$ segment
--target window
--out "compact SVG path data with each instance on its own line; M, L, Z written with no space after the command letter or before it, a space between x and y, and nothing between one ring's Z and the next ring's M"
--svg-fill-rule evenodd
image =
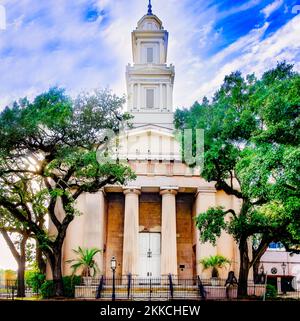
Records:
M153 63L153 48L147 48L147 63Z
M146 108L154 108L154 89L146 89Z

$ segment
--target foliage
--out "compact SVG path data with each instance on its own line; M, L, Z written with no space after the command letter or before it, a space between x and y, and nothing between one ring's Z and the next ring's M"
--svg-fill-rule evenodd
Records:
M61 278L63 279L64 295L67 298L74 298L75 294L75 286L80 285L81 281L81 277L73 275L75 276L68 276ZM51 298L55 296L55 289L53 280L46 280L42 285L40 289L40 291L42 298L47 299Z
M34 269L32 270L27 270L25 273L25 277L26 285L32 289L34 291L32 292L38 293L40 290L42 285L45 281L46 277L45 274L40 273L38 270Z
M201 226L202 232L201 236L201 240L204 242L210 241L213 245L216 245L217 239L217 238L221 236L221 232L223 228L224 230L226 226L226 224L224 220L224 212L222 207L218 207L214 208L209 208L206 212L199 216L195 217L195 219L197 226Z
M282 61L275 68L265 72L259 80L252 74L245 77L239 72L235 72L225 77L223 84L215 94L211 102L205 99L201 104L197 102L189 109L177 110L175 116L175 125L177 129L193 128L201 128L205 130L203 178L210 182L214 182L217 191L222 190L229 195L236 197L241 201L241 209L214 207L209 209L204 213L198 213L196 221L202 243L208 241L215 244L223 229L232 235L239 245L240 254L239 293L246 290L248 272L252 265L257 264L271 242L282 242L288 251L297 251L300 247L300 174L300 74L293 71L293 67ZM254 237L256 241L252 248L252 256L248 252L248 244ZM196 141L194 140L192 149L196 150Z
M111 132L117 133L130 119L129 115L122 112L124 98L119 98L107 90L98 90L91 94L83 93L73 100L66 95L64 90L59 88L52 88L47 92L43 93L31 101L25 98L4 109L0 115L0 217L7 222L13 221L38 241L39 247L47 258L55 278L61 281L61 251L68 226L76 216L81 214L75 207L75 202L83 192L95 193L107 184L123 184L136 177L127 164L119 161L111 162L108 157L107 141ZM45 225L48 216L58 232L54 235L49 235ZM56 282L57 294L61 296L62 282ZM55 210L58 201L61 205L63 214Z
M7 269L3 271L3 279L6 280L15 280L17 279L17 275L16 271L8 269Z
M48 299L53 297L54 295L55 290L54 286L54 282L51 280L47 280L41 285L40 292L40 293L43 299Z
M266 287L266 298L269 299L276 299L278 294L277 295L277 291L276 287L270 284L267 284Z
M212 277L219 277L218 267L219 268L224 268L226 265L231 263L231 261L225 257L220 255L214 255L216 256L211 256L201 259L200 262L202 265L204 270L211 268L212 268Z
M82 276L87 276L85 277L94 276L99 270L98 266L94 258L97 253L101 252L101 250L95 248L89 249L83 249L79 246L77 250L73 249L73 252L77 255L77 259L68 260L67 262L70 263L74 263L70 266L73 270L73 274L74 274L79 270L77 269L82 269Z

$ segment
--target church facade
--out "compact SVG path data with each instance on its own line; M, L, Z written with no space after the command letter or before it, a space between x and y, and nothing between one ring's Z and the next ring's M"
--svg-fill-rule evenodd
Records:
M198 275L205 279L211 277L211 271L203 271L199 262L201 258L217 254L222 255L231 260L231 265L220 271L220 276L225 279L230 269L238 276L239 256L237 246L231 236L223 233L215 246L199 242L199 232L195 227L194 217L212 206L221 206L238 210L241 204L237 198L215 189L214 182L210 183L201 178L199 170L191 168L181 161L181 153L179 144L175 138L173 123L173 87L175 79L175 67L167 64L168 44L168 33L163 27L161 20L153 14L150 5L148 13L140 19L131 37L132 44L133 64L126 67L126 75L128 98L128 111L134 116L133 127L122 137L120 146L126 146L126 159L138 177L126 186L107 186L96 194L82 194L77 203L77 206L82 215L76 217L69 227L63 249L63 275L70 275L72 271L67 261L74 258L73 250L80 246L86 248L98 248L103 251L96 258L102 275L111 276L110 261L113 256L117 261L116 275L120 277L130 274L143 278L155 278L170 274L176 277L188 279ZM54 227L50 225L50 233Z

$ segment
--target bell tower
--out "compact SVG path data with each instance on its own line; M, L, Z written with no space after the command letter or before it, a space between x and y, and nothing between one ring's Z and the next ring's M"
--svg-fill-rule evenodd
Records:
M152 8L151 1L149 1L148 12L139 21L136 29L132 33L132 43L133 65L129 64L126 69L126 73L128 100L128 112L134 116L133 123L134 127L140 127L146 125L154 125L169 129L173 129L173 90L175 70L173 65L167 65L168 39L168 32L164 29L161 21L157 16L152 13Z

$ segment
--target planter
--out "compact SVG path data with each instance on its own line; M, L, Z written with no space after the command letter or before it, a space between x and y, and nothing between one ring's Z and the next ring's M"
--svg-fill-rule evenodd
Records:
M92 284L92 279L93 281L92 277L83 277L83 281L84 285L89 286L93 285Z
M211 285L214 286L219 286L220 284L220 279L215 277L212 277L211 280Z

